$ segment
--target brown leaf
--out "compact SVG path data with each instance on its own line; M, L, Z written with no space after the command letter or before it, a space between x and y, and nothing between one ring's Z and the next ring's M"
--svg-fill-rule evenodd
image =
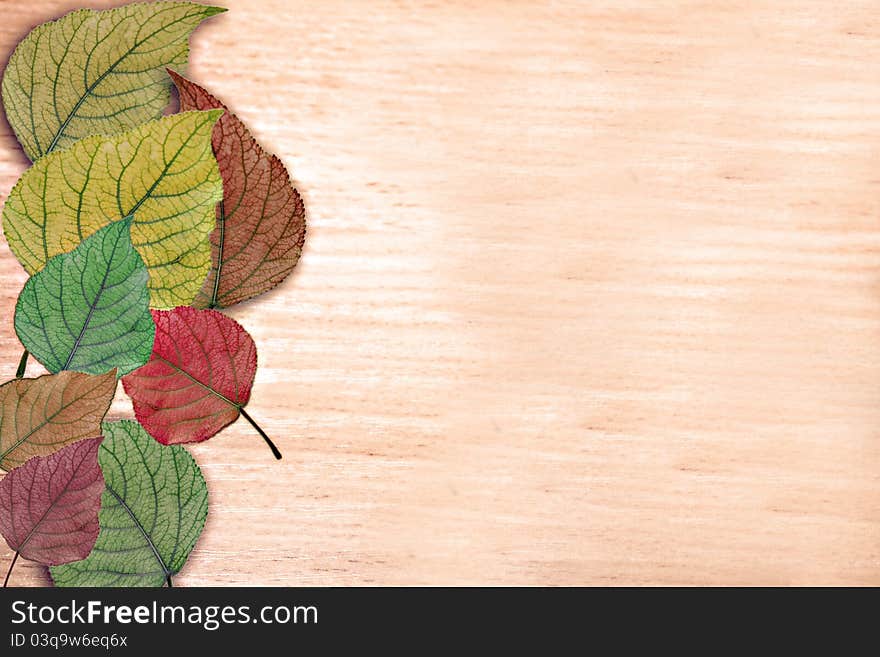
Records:
M212 144L223 182L224 198L217 208L217 226L212 235L212 269L193 305L197 307L227 307L263 293L273 288L291 273L301 254L305 236L305 213L302 199L291 183L288 172L277 157L264 151L254 139L244 124L217 99L200 86L168 70L179 91L181 111L223 108L224 114L214 126Z
M69 371L65 371L32 379L17 379L0 386L0 469L9 470L22 464L33 456L46 456L73 442L101 435L101 422L113 399L116 387L117 376L115 370L99 376Z

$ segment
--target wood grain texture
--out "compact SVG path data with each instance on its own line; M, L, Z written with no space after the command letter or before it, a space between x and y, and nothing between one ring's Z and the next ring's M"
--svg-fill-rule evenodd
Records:
M286 458L278 464L244 421L194 450L212 491L208 527L178 585L541 584L880 584L880 31L876 1L441 2L228 0L230 12L210 21L195 34L190 76L226 102L289 167L305 197L310 230L298 272L279 289L229 313L253 333L261 357L250 410L277 440ZM70 0L1 0L0 51L6 55L34 24L79 5ZM4 244L0 249L0 366L12 377L20 353L12 328L13 302L26 277ZM5 123L0 133L0 193L6 195L26 163ZM19 561L13 580L18 585L46 584L42 568ZM130 418L130 406L120 392L113 414Z

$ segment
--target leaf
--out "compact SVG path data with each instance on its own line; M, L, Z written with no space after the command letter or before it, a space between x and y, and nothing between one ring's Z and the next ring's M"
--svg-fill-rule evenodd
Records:
M13 252L31 275L40 270L53 256L70 251L84 239L112 221L134 214L131 239L150 272L151 303L155 308L191 304L210 268L210 234L216 225L215 206L222 197L222 184L210 144L211 129L222 111L207 112L190 112L166 117L112 137L89 137L68 148L43 157L22 175L11 192L3 210L4 232Z
M237 322L216 311L180 307L170 311L153 311L156 328L156 337L149 363L123 378L124 389L131 398L137 419L150 435L163 444L199 442L208 439L238 418L240 408L247 404L257 367L256 347L252 339Z
M275 287L290 274L300 258L305 236L305 211L301 197L291 183L287 170L277 157L264 151L251 135L246 126L217 99L200 86L168 70L179 91L181 110L223 109L224 113L214 127L212 144L223 181L224 199L217 209L217 226L211 236L212 248L212 269L193 305L199 307L227 307L263 293Z
M79 139L98 134L113 134L159 117L170 99L170 83L164 71L165 66L182 67L187 63L189 34L205 19L226 9L185 2L157 2L133 4L104 11L78 10L36 28L25 37L11 56L2 81L3 102L9 123L30 159L35 160L47 153L67 147Z
M70 372L63 372L32 379L17 379L0 386L0 468L9 470L36 456L46 456L71 443L101 435L101 422L113 399L117 381L116 373L112 372L99 376Z
M123 375L146 363L151 353L155 330L149 308L148 275L145 265L130 241L131 217L110 224L86 239L70 253L53 257L45 268L27 281L16 305L15 328L21 342L30 353L51 372L70 370L100 374L115 368Z
M29 560L46 565L57 565L84 559L89 555L98 536L98 513L104 488L104 480L97 458L101 437L76 442L48 456L35 457L8 473L0 483L0 531L10 548Z
M204 527L208 509L208 490L200 469L191 455L182 447L161 445L151 439L137 423L129 420L103 424L105 439L97 456L106 482L99 515L100 532L92 553L85 560L51 568L50 572L57 586L160 586L183 567Z
M216 311L180 307L170 311L153 311L156 328L156 338L151 358L147 364L123 378L124 389L131 398L137 419L150 435L163 444L199 442L211 437L243 415L256 428L278 459L282 457L269 438L243 409L249 400L257 365L256 347L250 335L235 321Z

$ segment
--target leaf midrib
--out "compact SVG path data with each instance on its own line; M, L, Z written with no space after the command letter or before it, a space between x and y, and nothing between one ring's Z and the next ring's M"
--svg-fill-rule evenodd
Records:
M17 552L21 552L31 539L38 528L48 515L51 510L57 505L59 499L67 492L70 487L71 483L76 477L84 462L84 458L77 466L76 469L69 479L65 484L63 491L59 494L47 508L38 521L33 526L31 530L22 542L17 549Z
M128 48L116 61L91 84L86 89L57 130L49 146L40 154L43 155L49 153L56 147L58 142L80 108L85 101L105 78L112 73L119 64L139 47L158 33L177 23L193 16L188 14L179 19L161 27L148 35Z
M130 517L132 521L139 530L149 546L162 569L165 577L175 574L166 565L153 541L146 531L129 506L125 502L113 489L109 484L105 484L106 489L117 501Z
M218 308L218 297L222 270L223 268L223 261L225 242L225 228L226 218L224 204L222 199L219 203L219 215L217 218L217 222L219 230L219 238L217 263L211 300L208 307L213 308Z
M174 363L154 353L153 356L156 360L159 360L165 363L188 378L195 383L236 409L240 411L243 405L232 401L222 394L193 376Z
M72 347L66 363L62 369L67 370L72 363L78 349L91 321L98 304L99 300L106 290L106 286L110 271L113 259L116 254L116 250L120 241L117 239L110 256L107 260L107 265L99 289L92 302L89 303L89 310L84 322L81 330Z

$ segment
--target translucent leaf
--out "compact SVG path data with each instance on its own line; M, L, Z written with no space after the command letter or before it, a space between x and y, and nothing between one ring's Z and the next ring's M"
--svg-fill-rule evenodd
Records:
M123 378L124 389L132 400L137 419L151 436L163 444L198 442L208 439L242 416L254 427L279 460L282 455L268 436L244 409L249 400L257 366L256 347L252 338L238 323L219 312L210 309L200 310L189 307L180 307L169 311L153 311L156 328L156 337L150 362Z
M214 127L212 144L223 181L224 199L217 209L217 227L212 235L212 269L193 305L199 307L227 307L261 294L275 287L292 272L302 252L306 226L304 205L283 164L277 157L265 151L254 139L245 125L218 100L199 85L169 70L179 93L182 110L223 109L224 113Z
M45 268L27 281L17 301L14 324L17 335L27 350L51 372L70 370L99 374L116 369L123 375L146 363L152 350L155 328L149 309L148 274L142 259L132 246L130 238L131 217L113 223L87 238L69 254L63 254L51 259Z
M55 565L81 560L89 555L98 535L98 514L104 482L97 458L101 437L76 442L48 456L36 457L8 473L0 482L0 532L10 547L25 558L46 565Z
M8 120L24 150L32 160L91 135L116 133L159 117L168 103L170 83L164 70L165 66L182 67L187 63L189 34L205 19L226 9L187 2L157 2L133 4L103 11L78 10L36 28L23 39L9 60L2 81L3 102Z
M116 388L117 378L115 370L99 377L70 371L31 379L17 379L0 386L0 469L9 470L36 456L46 456L73 442L101 435L101 423L111 404Z

